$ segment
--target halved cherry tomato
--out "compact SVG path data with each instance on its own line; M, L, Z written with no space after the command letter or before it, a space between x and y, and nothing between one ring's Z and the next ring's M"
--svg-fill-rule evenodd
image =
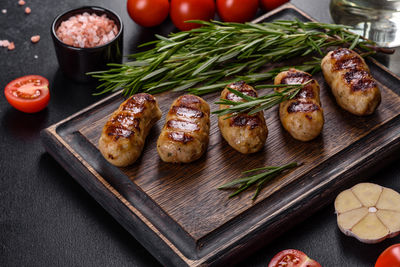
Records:
M208 21L214 18L215 12L215 5L214 0L171 0L170 16L175 26L179 29L183 31L189 30L195 28L202 26L200 24L192 23L185 23L185 21L190 20L201 20Z
M262 6L263 6L265 10L269 11L274 9L287 2L289 2L289 0L261 0Z
M147 27L151 27L156 26L160 24L167 18L169 10L169 0L127 0L127 10L130 17L137 23L142 26Z
M37 75L28 75L16 79L7 84L4 91L5 96L8 102L15 108L21 111L28 113L34 113L39 111L45 108L50 100L49 83L47 79L41 76Z
M375 267L389 267L387 266L394 267L400 267L400 244L395 244L384 250L378 258L375 264Z
M256 14L258 9L258 4L259 6L258 0L217 0L217 7L218 13L222 20L228 22L236 22L241 23L252 20Z
M321 267L321 265L317 262L311 259L304 253L298 250L292 249L288 249L280 252L273 257L268 266L269 267L279 267L283 266L288 267L305 267L303 266L312 267Z

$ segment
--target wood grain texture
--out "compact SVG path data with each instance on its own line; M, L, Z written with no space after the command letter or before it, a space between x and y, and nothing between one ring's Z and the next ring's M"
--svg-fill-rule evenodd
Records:
M215 114L211 116L210 140L207 152L198 160L189 164L175 164L165 163L160 160L156 150L156 142L171 103L180 93L166 93L157 96L163 116L150 132L141 157L131 166L124 168L116 168L105 161L97 149L98 140L104 123L124 99L116 94L49 128L42 135L47 149L97 199L114 195L120 201L107 203L102 199L101 204L115 217L164 264L184 264L192 266L219 263L243 256L246 249L264 244L283 231L332 199L336 193L346 185L356 183L367 170L372 170L400 148L400 99L398 90L399 80L391 75L374 62L369 62L372 73L378 81L382 94L382 103L373 115L366 117L357 117L341 109L336 103L321 73L314 75L321 87L321 102L324 110L325 124L320 137L306 143L294 140L281 126L277 107L265 112L269 133L264 149L254 154L244 155L231 148L220 135ZM227 199L230 192L217 190L217 186L239 177L242 171L267 165L281 165L292 161L303 162L302 166L268 183L255 202L251 200L252 191L244 192L238 197ZM308 19L290 4L270 14L272 19L291 17L295 16L303 20ZM203 97L214 111L219 108L213 103L218 99L220 92ZM105 188L91 186L91 180L94 184L101 183ZM266 94L269 90L260 90L259 95ZM132 220L133 215L139 219Z

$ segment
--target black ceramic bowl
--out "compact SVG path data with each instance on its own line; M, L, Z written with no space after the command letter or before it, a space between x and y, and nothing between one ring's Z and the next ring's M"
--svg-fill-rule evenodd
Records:
M101 7L91 6L87 6L76 9L70 10L56 17L53 22L51 28L51 32L59 65L62 71L70 78L78 82L89 82L95 80L90 76L86 75L87 72L102 70L107 68L106 63L122 63L123 39L123 24L121 19L115 12ZM94 13L100 16L104 14L115 23L119 30L118 33L114 39L108 43L100 46L89 48L80 48L71 46L64 43L56 36L56 31L62 22L69 19L72 16L85 13L83 12L88 12L90 15Z

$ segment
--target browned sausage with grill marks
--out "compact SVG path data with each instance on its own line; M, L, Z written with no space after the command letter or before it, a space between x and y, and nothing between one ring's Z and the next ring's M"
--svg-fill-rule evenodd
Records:
M157 150L160 157L164 162L179 163L188 163L196 160L202 156L207 149L208 141L209 143L210 115L210 107L202 98L192 95L183 95L174 101L166 117L166 122L157 141Z
M351 113L359 116L372 114L381 102L381 95L377 83L371 75L368 67L363 58L355 52L346 48L340 48L328 53L322 60L321 67L326 81L331 88L332 92L335 97L338 104L344 109Z
M103 128L99 141L99 149L100 151L107 161L116 166L123 167L134 163L139 157L144 146L145 140L151 128L161 117L161 111L155 98L151 95L144 93L136 94L124 101L119 107L111 116Z
M311 77L311 75L305 72L294 69L292 69L280 73L275 77L274 84L303 84L309 81L311 81L302 88L294 98L281 103L279 109L280 119L283 126L292 136L294 138L301 141L309 141L317 137L322 130L324 123L323 109L321 108L320 97L320 88L318 82ZM279 88L274 89L279 91Z
M232 148L244 154L254 153L262 149L267 139L268 131L263 113L263 110L254 114L250 115L246 113L242 113L228 118L231 114L220 116L218 120L218 124L222 135ZM228 85L221 93L221 99L225 99L236 102L245 102L245 100L231 92L226 88L231 88L249 96L257 97L257 93L253 88L242 81L239 81ZM225 109L229 107L228 105L220 105L220 109Z

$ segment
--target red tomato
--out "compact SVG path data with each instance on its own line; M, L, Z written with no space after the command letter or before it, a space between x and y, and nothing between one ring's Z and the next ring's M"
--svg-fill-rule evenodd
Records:
M47 105L50 99L49 89L48 87L49 83L47 79L41 76L37 75L28 75L16 79L7 84L4 91L5 96L8 102L15 108L21 111L28 113L34 113L44 109Z
M142 26L147 27L151 27L156 26L160 24L165 20L168 15L169 9L169 0L127 0L127 8L129 16L137 23Z
M282 266L289 267L305 267L303 266L312 267L321 267L321 265L315 261L309 258L307 255L300 251L293 249L288 249L280 252L273 257L268 266L269 267L278 267Z
M258 9L258 0L217 0L217 7L218 13L222 20L228 22L236 22L241 23L252 20L256 14Z
M185 23L185 21L190 20L201 20L208 21L214 18L215 10L215 5L214 0L171 0L171 6L170 15L173 22L176 27L181 30L184 31L200 27L201 25L193 23Z
M264 8L265 9L269 11L270 10L272 10L287 2L289 2L289 0L261 0L261 2Z
M400 267L400 244L396 244L391 246L384 251L382 253L378 258L375 264L375 267L389 267L387 266L394 267Z

